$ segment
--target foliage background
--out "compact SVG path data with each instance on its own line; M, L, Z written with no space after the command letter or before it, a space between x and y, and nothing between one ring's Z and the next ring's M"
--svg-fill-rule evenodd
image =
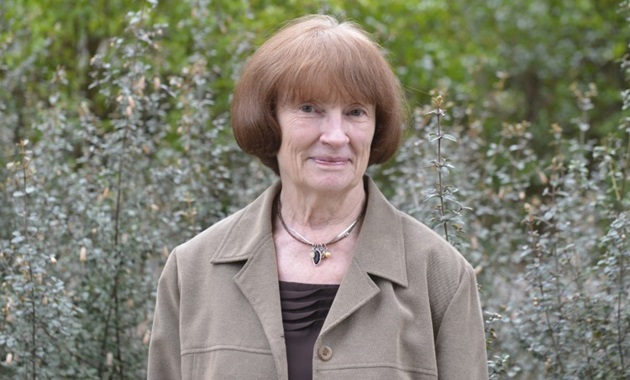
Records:
M202 0L124 1L3 0L0 4L0 291L0 378L143 378L157 279L170 249L244 205L275 180L274 175L238 150L231 136L228 113L231 90L246 57L285 20L308 13L322 12L357 21L380 41L406 90L411 117L407 138L395 160L369 171L396 206L431 225L450 239L477 269L487 326L491 378L537 379L542 378L630 379L630 358L628 289L630 254L626 237L630 229L628 171L630 166L628 60L630 4L616 0L454 1L221 1Z

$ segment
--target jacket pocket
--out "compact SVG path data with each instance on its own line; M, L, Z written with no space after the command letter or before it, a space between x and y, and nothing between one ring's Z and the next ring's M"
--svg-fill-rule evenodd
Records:
M381 364L383 365L374 364L366 365L329 367L320 369L315 374L314 379L338 380L347 379L376 380L381 380L385 379L392 380L437 380L437 375L435 371L409 367L401 367L397 365Z
M187 350L182 353L182 372L184 380L218 379L222 380L263 379L270 379L277 378L276 370L273 357L270 350L233 346L219 346L217 347L203 348Z

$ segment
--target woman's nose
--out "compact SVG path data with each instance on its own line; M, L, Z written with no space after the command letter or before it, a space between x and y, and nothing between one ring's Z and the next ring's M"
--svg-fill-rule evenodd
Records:
M343 115L341 111L336 111L334 112L328 112L326 117L323 123L322 129L322 133L320 137L321 141L327 144L335 146L346 144L349 140L346 129L344 124L344 120Z

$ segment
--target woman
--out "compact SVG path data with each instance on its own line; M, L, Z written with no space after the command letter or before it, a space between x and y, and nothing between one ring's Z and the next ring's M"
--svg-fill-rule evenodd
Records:
M376 45L358 26L325 16L308 16L288 24L257 50L248 63L235 90L232 109L232 126L241 149L254 155L277 173L281 179L247 207L213 226L173 251L160 278L149 356L149 379L487 379L484 333L474 271L458 252L427 227L392 207L365 173L368 166L388 160L399 146L404 113L400 85Z

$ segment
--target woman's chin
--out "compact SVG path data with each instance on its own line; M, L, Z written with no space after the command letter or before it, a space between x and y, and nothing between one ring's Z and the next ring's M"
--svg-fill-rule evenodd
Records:
M361 186L361 180L362 176L350 175L347 173L322 173L322 174L309 178L306 185L313 190L324 193L350 192L355 186Z

